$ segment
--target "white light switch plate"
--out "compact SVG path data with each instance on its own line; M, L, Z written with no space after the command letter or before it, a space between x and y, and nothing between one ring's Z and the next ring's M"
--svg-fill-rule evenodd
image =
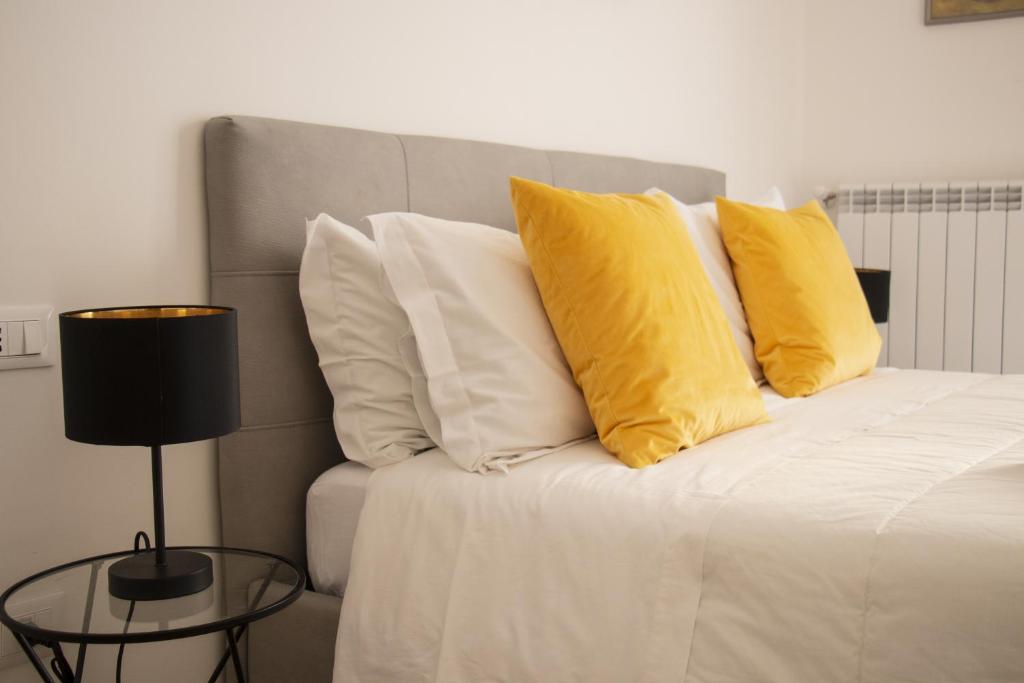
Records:
M57 350L57 317L51 306L0 306L0 366L0 370L27 368L54 365L53 357ZM15 353L23 355L11 355Z
M5 347L8 356L14 356L25 355L25 339L24 337L25 321L11 321L7 323L7 335Z

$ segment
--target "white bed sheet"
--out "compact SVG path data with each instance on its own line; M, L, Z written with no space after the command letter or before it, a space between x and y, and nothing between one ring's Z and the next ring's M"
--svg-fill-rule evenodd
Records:
M307 561L311 580L316 591L341 597L344 593L348 578L353 545L359 519L372 469L357 462L350 461L336 465L319 476L308 490L306 510L307 544Z
M319 476L308 491L306 508L307 562L311 580L315 591L340 597L344 595L349 575L352 553L357 527L372 469L357 462L349 461L336 465ZM760 388L767 410L771 412L788 401L765 384Z
M772 405L772 423L730 433L642 471L622 467L594 440L519 466L506 476L481 476L461 471L438 451L377 471L366 494L337 641L334 681L688 681L696 683L835 681L1024 681L1024 378L916 371L876 372L803 400Z

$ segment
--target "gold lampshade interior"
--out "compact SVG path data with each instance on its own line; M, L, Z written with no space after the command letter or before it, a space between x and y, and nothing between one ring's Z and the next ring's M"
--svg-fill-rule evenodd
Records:
M210 307L142 307L140 308L126 308L84 311L68 314L72 317L91 319L141 319L195 317L223 314L229 309Z

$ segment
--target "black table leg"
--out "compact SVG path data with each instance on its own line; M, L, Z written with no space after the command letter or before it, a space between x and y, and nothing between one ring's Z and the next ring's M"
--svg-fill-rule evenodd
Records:
M215 683L218 677L220 676L228 662L233 657L232 648L232 631L228 629L225 633L229 641L229 646L225 650L222 656L207 683ZM237 644L245 633L248 625L243 625L233 632L234 649L237 649Z
M76 667L72 683L81 683L84 671L85 657L87 646L87 644L83 643L79 645Z
M229 643L229 647L236 675L237 683L245 683L245 677L237 645L237 641L232 630L228 629L226 633Z
M77 677L64 654L59 642L55 642L50 645L54 657L51 663L51 667L63 683L73 683Z
M247 624L243 624L233 634L229 628L226 632L229 642L229 648L224 652L208 682L214 683L225 667L230 656L237 658L237 643L245 633ZM259 589L249 604L249 610L252 611L262 598L277 572L281 562L274 562L269 572L264 578ZM244 681L236 659L235 667L239 677L239 682Z
M13 633L16 640L29 659L41 679L47 683L53 683L53 679L29 641L22 635L18 633Z
M92 561L90 568L90 583L83 618L82 633L89 633L98 576L101 562L97 561ZM71 683L80 683L84 672L85 656L87 647L85 643L79 645L74 676Z
M230 629L224 630L229 644L227 651L222 656L209 680L209 683L215 683L217 679L223 671L230 655L235 671L237 683L245 683L245 677L237 644L246 629L245 624L236 631Z
M14 632L14 637L26 655L41 679L46 683L55 683L54 675L58 683L79 683L84 669L84 658L80 658L79 666L77 671L73 670L64 654L59 642L45 643L37 643L23 635ZM49 648L53 654L49 669L45 665L34 649L34 644L42 644ZM81 650L85 650L85 645L80 645Z
M223 670L227 662L228 653L225 653L221 658L218 663L213 672L208 680L208 683L216 683L216 682Z

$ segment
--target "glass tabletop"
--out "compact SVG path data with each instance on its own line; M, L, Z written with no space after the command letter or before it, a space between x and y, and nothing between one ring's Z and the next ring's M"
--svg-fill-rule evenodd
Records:
M0 598L0 621L17 632L41 642L101 643L144 642L186 637L219 631L267 616L283 608L298 598L304 586L303 573L284 557L243 549L192 546L177 548L201 552L210 557L213 567L213 585L199 593L165 600L131 601L113 597L108 590L108 568L116 561L134 553L127 551L89 558L41 572L12 586ZM47 605L45 610L36 611L32 623L18 622L11 614L24 614L24 605Z

